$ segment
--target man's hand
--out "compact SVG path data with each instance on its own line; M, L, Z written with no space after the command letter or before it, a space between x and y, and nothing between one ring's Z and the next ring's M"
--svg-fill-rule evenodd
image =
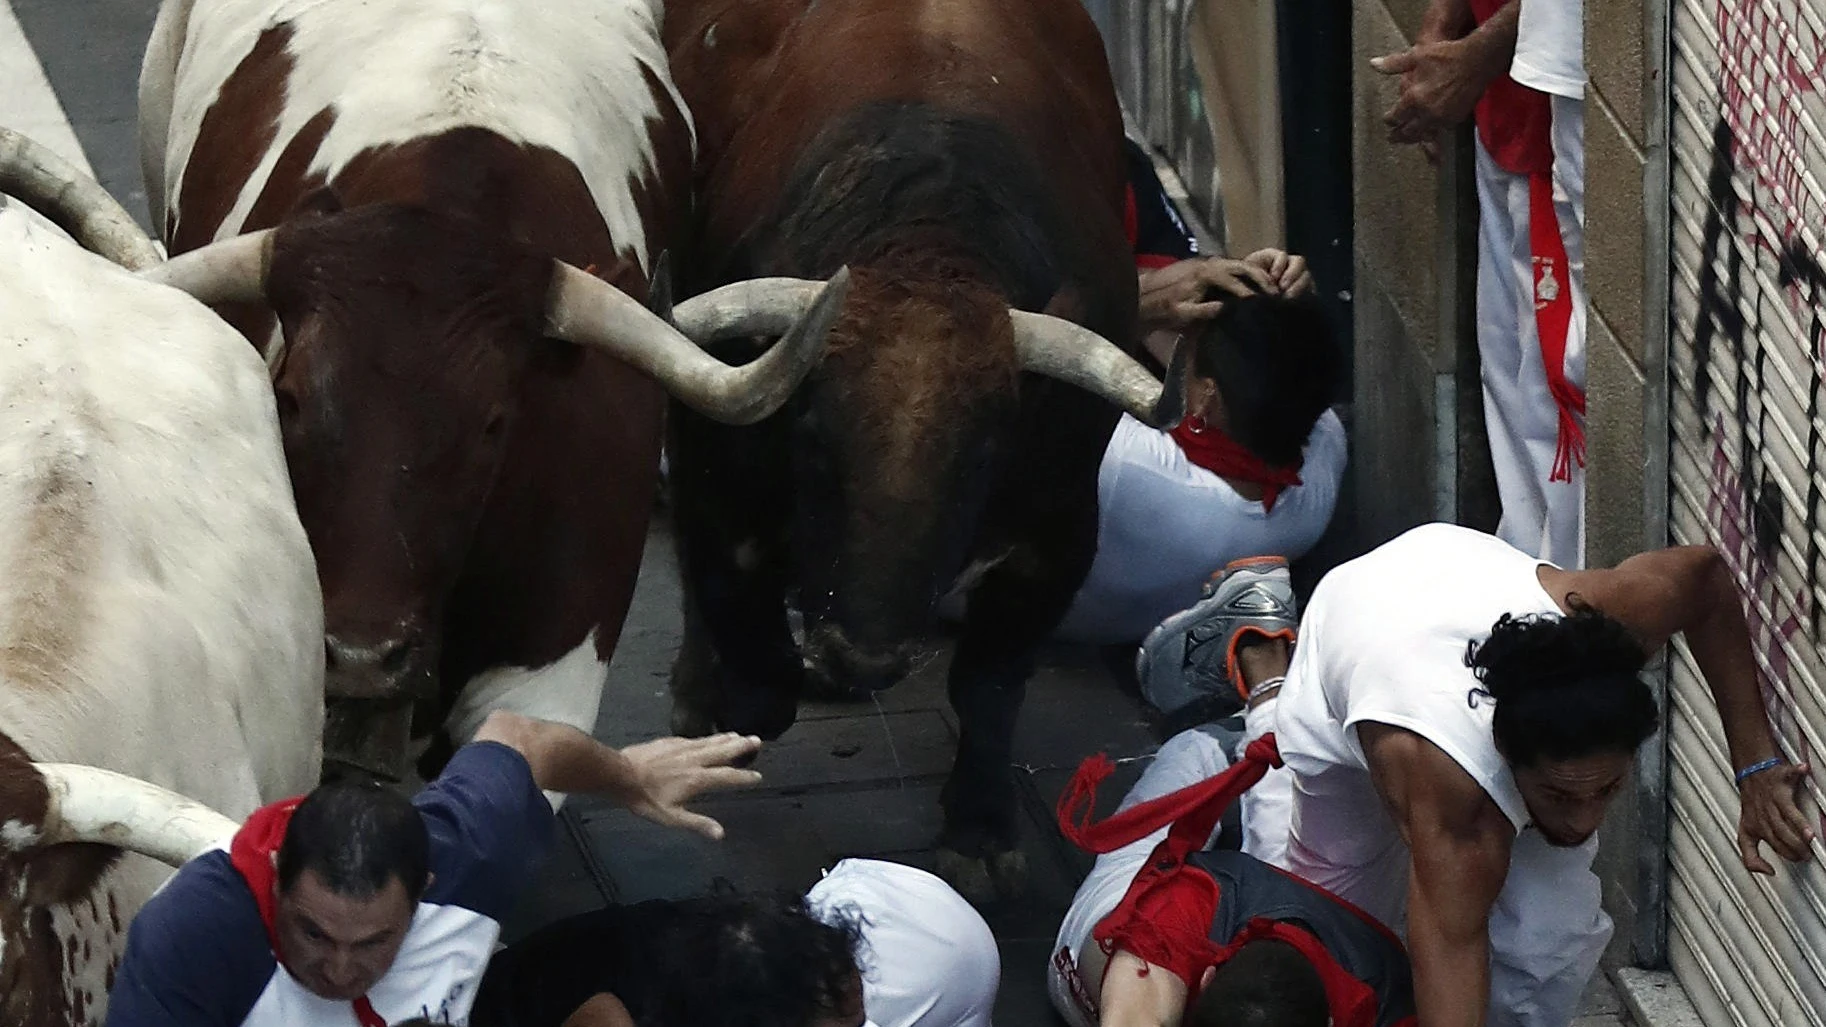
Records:
M1401 76L1401 91L1397 101L1384 115L1391 143L1421 145L1431 160L1436 160L1438 135L1467 119L1488 85L1506 73L1513 56L1519 3L1511 1L1484 23L1462 38L1438 38L1440 30L1424 30L1413 46L1404 51L1372 59L1371 66L1380 73Z
M704 792L750 786L762 780L759 772L728 766L757 753L761 746L760 738L728 733L697 739L670 737L633 745L619 751L568 725L532 718L504 710L493 710L470 740L503 744L522 754L538 787L546 791L601 794L613 798L637 814L661 824L691 830L713 840L722 840L723 828L713 819L685 810L684 804Z
M1244 262L1260 268L1266 272L1277 287L1279 293L1289 297L1299 296L1309 292L1314 288L1314 281L1304 257L1290 254L1280 249L1264 248L1245 257Z
M715 841L723 839L723 827L712 818L687 810L684 805L703 793L759 784L762 776L757 771L735 768L727 764L753 756L762 746L759 738L728 733L702 738L667 737L626 747L620 751L632 766L632 778L623 799L625 806L637 815L663 825L688 829Z
M1141 272L1139 276L1141 322L1147 331L1165 330L1176 331L1215 316L1222 307L1222 301L1202 299L1209 287L1234 296L1243 296L1255 291L1276 295L1282 290L1268 270L1250 261L1212 257L1183 260L1161 269ZM1244 282L1253 282L1258 290L1251 290Z
M1741 810L1737 839L1743 864L1750 872L1773 875L1774 869L1760 852L1760 843L1767 842L1786 859L1797 862L1805 860L1811 855L1809 843L1815 834L1796 802L1796 796L1811 769L1807 763L1795 765L1781 765L1746 778L1740 787Z

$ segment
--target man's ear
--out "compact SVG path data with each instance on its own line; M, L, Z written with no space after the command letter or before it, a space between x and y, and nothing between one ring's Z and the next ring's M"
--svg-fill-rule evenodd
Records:
M1202 973L1199 980L1198 990L1201 992L1207 988L1216 975L1217 966L1207 966Z

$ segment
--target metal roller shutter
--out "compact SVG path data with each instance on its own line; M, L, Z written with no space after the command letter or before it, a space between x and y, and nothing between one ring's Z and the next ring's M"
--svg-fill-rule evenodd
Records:
M1826 569L1826 412L1822 411L1822 373L1826 368L1826 249L1820 244L1826 223L1826 0L1671 0L1668 123L1670 136L1669 527L1675 543L1710 542L1721 550L1737 575L1763 676L1765 701L1789 759L1813 761L1826 753L1826 661L1821 651ZM1738 804L1718 717L1689 652L1681 645L1670 660L1669 751L1669 959L1708 1025L1826 1025L1826 872L1818 860L1801 868L1782 866L1773 880L1744 872L1735 844ZM1815 765L1811 807L1818 811L1826 768Z

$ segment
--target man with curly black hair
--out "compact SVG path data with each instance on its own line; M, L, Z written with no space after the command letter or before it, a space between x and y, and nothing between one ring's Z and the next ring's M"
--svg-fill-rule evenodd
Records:
M1415 529L1327 574L1312 596L1293 644L1293 598L1285 567L1257 559L1230 569L1200 629L1186 634L1184 661L1209 666L1191 648L1216 646L1217 684L1247 697L1251 741L1272 733L1280 764L1253 789L1274 798L1244 806L1244 849L1326 889L1406 934L1421 1024L1566 1027L1612 933L1592 864L1603 814L1630 777L1636 750L1659 726L1655 697L1640 675L1648 657L1681 633L1718 706L1741 799L1739 854L1748 871L1774 873L1759 847L1766 842L1788 860L1806 860L1813 833L1795 800L1807 766L1786 764L1768 723L1737 587L1721 557L1711 547L1678 547L1641 554L1609 569L1565 571L1478 531L1438 523Z

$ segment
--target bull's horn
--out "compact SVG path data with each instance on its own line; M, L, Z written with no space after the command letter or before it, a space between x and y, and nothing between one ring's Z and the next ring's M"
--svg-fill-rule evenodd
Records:
M100 843L138 853L176 867L230 838L239 827L234 821L203 805L154 784L100 768L75 764L33 763L49 788L50 798L42 845L76 842Z
M1075 385L1104 398L1146 424L1165 430L1183 418L1185 405L1184 387L1187 346L1182 342L1176 349L1164 385L1120 348L1097 333L1075 323L1048 315L1011 309L1010 314L1018 353L1024 369Z
M142 278L179 289L205 304L242 302L257 303L265 301L265 285L271 259L273 230L267 229L221 240L171 259L163 264L142 273Z
M728 424L752 424L780 408L822 356L825 341L847 295L850 274L845 267L825 283L814 283L810 302L792 304L792 315L768 323L779 330L752 334L780 334L782 339L760 358L739 367L729 366L705 353L692 339L704 337L679 331L611 285L563 262L557 262L547 314L547 332L553 337L606 350L657 379L682 402L709 417ZM695 305L723 293L723 289L680 305L675 311L682 324Z
M728 338L785 335L818 298L825 282L794 278L770 277L736 282L697 296L675 307L673 321L682 333L701 345Z
M163 260L163 253L106 189L45 146L13 130L0 127L0 192L13 196L61 228L85 248L134 272L155 266Z

